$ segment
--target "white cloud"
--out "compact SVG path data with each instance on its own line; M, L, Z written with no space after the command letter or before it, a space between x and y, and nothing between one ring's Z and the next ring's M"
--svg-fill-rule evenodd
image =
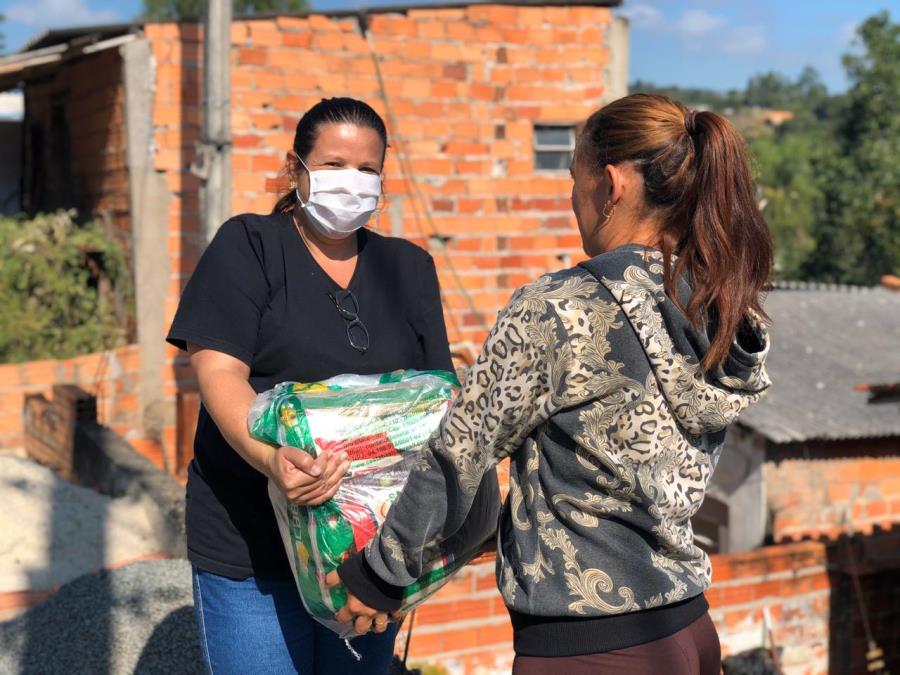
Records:
M627 17L635 28L655 28L660 26L664 23L664 18L661 12L656 8L648 4L635 4L627 6L617 13L621 15Z
M719 44L721 51L728 54L739 55L757 54L765 51L767 47L767 39L764 26L758 24L750 25L736 26L729 29Z
M846 22L841 28L838 40L839 44L843 47L850 45L856 38L856 32L859 27L859 23L855 20Z
M79 26L117 22L122 20L121 14L117 11L108 9L96 10L90 8L87 4L87 0L34 0L30 2L19 2L10 6L4 11L7 21L18 23L33 29L42 29L67 26Z
M726 19L721 16L711 14L701 9L692 9L687 11L675 22L674 27L675 31L682 36L689 39L699 38L726 25Z
M682 41L684 48L691 50L709 49L716 52L736 56L760 54L768 48L765 27L761 24L732 25L726 16L695 7L685 11L675 20L650 3L655 0L646 0L635 4L629 4L618 13L630 19L632 26L638 29L646 29L657 33L677 36ZM725 0L705 0L707 4L720 4Z

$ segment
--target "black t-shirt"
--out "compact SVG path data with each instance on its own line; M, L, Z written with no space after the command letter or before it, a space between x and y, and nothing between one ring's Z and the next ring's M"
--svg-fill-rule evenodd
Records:
M370 348L363 354L349 344L346 322L328 295L341 289L313 258L288 214L262 215L240 215L226 222L206 249L184 291L167 340L183 350L188 342L234 356L250 366L249 384L258 393L284 381L313 382L344 373L373 374L400 369L452 369L434 262L429 254L409 242L362 230L358 234L359 253L356 269L348 287L358 299L359 317L369 333ZM189 560L202 569L235 579L251 576L283 578L291 574L267 492L266 479L242 459L224 439L206 410L201 406L194 446L195 457L189 468L187 491L187 540Z

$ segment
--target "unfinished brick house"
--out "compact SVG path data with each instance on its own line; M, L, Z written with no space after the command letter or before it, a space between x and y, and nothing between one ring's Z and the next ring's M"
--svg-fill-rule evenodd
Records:
M545 271L574 263L583 254L569 206L568 164L577 123L605 102L627 93L627 23L611 14L619 0L556 3L525 1L238 19L232 25L232 211L270 211L277 195L279 170L299 115L321 97L347 94L365 99L387 117L392 147L387 161L387 203L374 226L384 233L405 236L430 249L438 264L451 340L462 356L477 349L495 313L514 289ZM772 371L776 386L769 400L733 431L708 501L696 522L698 539L714 553L715 584L709 595L726 654L778 645L785 673L865 673L866 641L853 580L858 575L870 630L893 670L900 669L897 524L900 520L900 410L894 401L872 402L851 387L896 382L900 294L886 291L822 291L807 288L772 293L768 306L775 321ZM103 218L130 251L136 284L136 320L132 344L104 354L0 367L0 448L22 445L22 396L66 381L98 393L98 418L176 476L188 463L197 403L193 376L185 360L162 340L180 293L205 243L199 208L200 180L190 172L200 134L202 42L196 23L150 23L54 31L37 38L22 52L0 59L0 90L21 86L25 97L21 177L23 209L30 212L71 206ZM494 585L492 561L471 565L419 612L410 649L411 660L440 663L453 673L508 672L512 656L509 619ZM873 369L831 376L845 355L818 341L848 335L859 329L854 355ZM836 329L826 320L854 310ZM840 415L829 405L853 401Z
M465 354L478 347L495 314L516 287L547 269L571 263L581 247L569 210L568 162L574 142L574 125L604 103L626 93L627 24L610 12L619 0L534 3L468 4L235 20L232 25L232 211L270 212L277 195L277 177L301 113L324 96L348 95L366 99L387 118L391 135L385 185L388 201L373 227L411 239L433 251L441 277L451 341ZM137 293L136 343L140 353L140 383L127 436L158 442L167 467L179 468L177 409L194 405L192 376L174 350L160 342L184 284L205 244L198 211L199 180L190 171L200 131L202 47L197 23L156 23L51 31L0 63L0 91L24 84L22 206L27 213L70 205L103 216L132 253Z
M385 188L389 200L374 226L382 232L407 237L430 249L437 261L452 342L464 356L477 349L496 313L516 287L551 268L571 264L580 253L580 241L570 214L568 164L574 142L574 126L602 104L627 93L627 23L611 14L619 0L466 4L234 20L231 35L232 211L270 211L277 197L277 177L299 116L322 97L348 95L366 99L387 118L391 140ZM0 91L21 86L25 100L20 202L27 212L73 206L103 218L131 252L136 290L136 327L132 345L104 354L0 368L0 446L22 446L22 395L70 381L98 394L98 417L172 473L181 473L189 460L198 403L193 376L186 361L162 340L182 289L205 244L199 209L200 180L190 172L201 130L202 34L196 23L153 23L53 31L35 39L21 52L0 60ZM451 609L460 631L443 630L436 644L428 623L441 620L440 605L419 620L412 658L509 659L511 634L486 562L459 579L467 596Z
M768 362L773 384L765 399L745 412L731 430L706 500L694 524L697 537L720 555L710 596L727 650L733 653L763 644L760 623L762 609L769 608L775 643L784 648L784 665L794 672L865 673L868 642L872 639L884 653L885 669L894 672L900 667L900 394L897 383L900 378L900 292L884 287L869 288L793 283L780 285L769 294L764 307L771 318L772 351ZM806 562L797 567L786 566L780 556L790 551L803 552Z

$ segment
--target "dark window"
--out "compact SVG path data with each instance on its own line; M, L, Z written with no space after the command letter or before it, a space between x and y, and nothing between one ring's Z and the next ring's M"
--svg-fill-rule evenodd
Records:
M572 160L575 146L575 125L534 125L534 137L535 169L542 171L568 171Z
M32 216L42 209L44 196L46 192L42 178L42 165L44 154L44 129L38 122L33 122L28 125L23 156L23 209Z
M705 551L710 554L727 552L728 546L728 533L729 509L726 503L707 493L701 507L691 520L694 534L695 544Z
M67 111L66 100L63 96L53 101L51 111L51 130L52 136L50 164L54 173L54 182L59 191L58 198L60 202L57 206L68 208L74 207L74 188L71 167L71 142Z

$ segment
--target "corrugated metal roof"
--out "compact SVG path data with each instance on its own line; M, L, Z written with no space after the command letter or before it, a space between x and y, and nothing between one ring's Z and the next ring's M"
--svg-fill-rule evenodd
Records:
M900 292L879 288L870 288L792 284L786 288L777 286L766 299L765 309L773 320L768 368L773 384L763 400L750 408L741 416L740 423L776 443L812 440L867 438L900 436L900 401L871 402L868 393L854 389L855 385L885 383L900 380Z
M93 42L99 41L138 30L142 25L138 23L124 23L122 24L112 24L81 26L77 26L66 28L45 30L28 41L18 52L22 53L29 52L60 44L88 39Z
M135 39L134 33L124 33L100 40L101 34L91 34L80 41L60 42L29 51L19 52L0 58L0 92L16 87L29 78L57 67L68 60L78 58L79 56L117 47L125 42Z

